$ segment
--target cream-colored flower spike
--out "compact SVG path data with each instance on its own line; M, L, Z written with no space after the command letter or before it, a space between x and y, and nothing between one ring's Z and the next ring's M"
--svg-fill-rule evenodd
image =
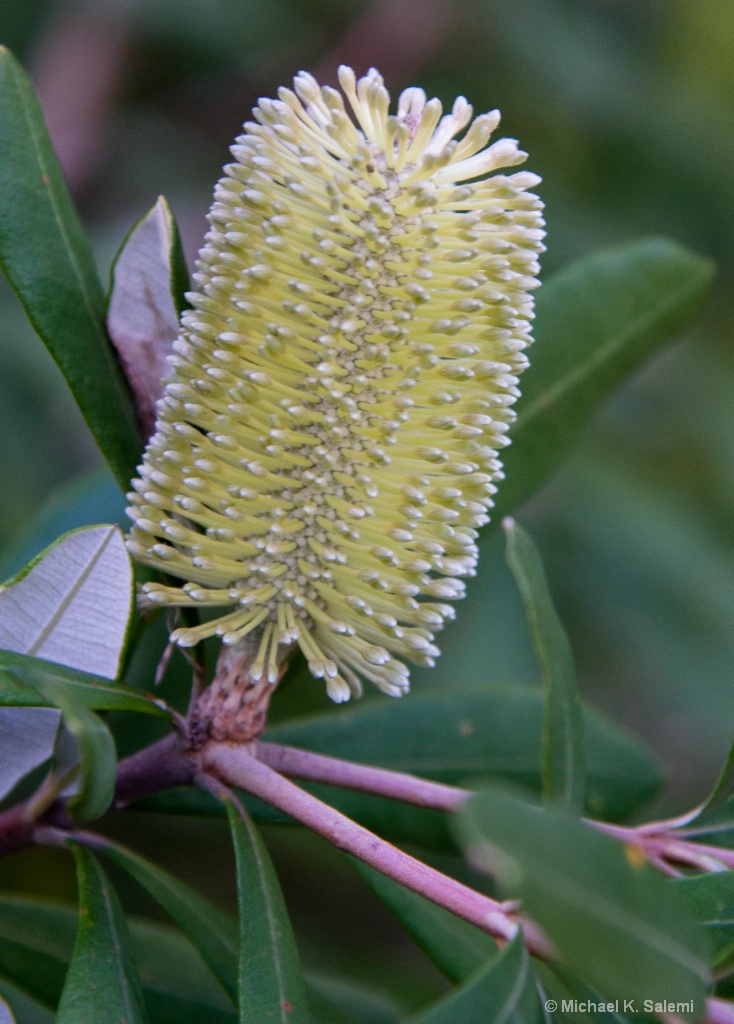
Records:
M454 612L444 601L460 598L477 562L476 529L487 521L518 389L518 374L524 369L543 228L540 199L528 192L540 180L531 173L494 173L526 159L512 139L486 145L500 118L496 111L475 118L463 97L444 118L440 103L414 88L404 91L393 116L382 78L374 69L359 80L344 66L339 77L357 124L347 114L341 94L303 73L274 100L262 100L232 150L235 159L217 185L206 242L199 256L191 300L171 362L173 369L132 497L130 550L137 559L185 582L180 588L150 583L143 588L146 603L224 609L204 625L176 630L172 638L185 647L215 633L232 645L252 633L257 653L251 674L276 680L285 653L296 643L335 701L346 700L365 677L393 696L408 690L407 661L430 666L435 658L434 634Z

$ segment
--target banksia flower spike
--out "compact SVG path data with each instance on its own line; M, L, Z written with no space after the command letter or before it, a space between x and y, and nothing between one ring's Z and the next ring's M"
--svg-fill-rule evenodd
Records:
M285 654L297 643L334 700L346 700L366 678L393 696L408 689L407 661L430 666L438 653L433 635L454 612L446 601L460 598L477 562L476 529L487 522L518 388L518 375L525 367L543 226L540 201L528 191L540 180L530 172L494 173L526 159L512 139L486 145L500 118L496 111L475 118L463 97L444 118L439 101L414 88L401 93L396 116L389 113L389 95L375 69L357 82L350 68L339 69L353 121L340 94L303 73L273 101L262 99L232 150L235 159L216 188L209 231L197 264L193 292L171 360L172 373L132 496L130 550L137 559L183 581L182 586L144 585L144 602L220 610L199 627L177 629L172 638L184 647L216 633L227 645L254 641L253 677L276 679Z

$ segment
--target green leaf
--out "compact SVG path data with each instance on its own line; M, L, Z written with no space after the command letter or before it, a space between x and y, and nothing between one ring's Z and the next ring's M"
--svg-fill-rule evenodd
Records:
M161 196L153 208L135 224L126 238L113 264L111 289L107 319L108 331L124 368L133 393L145 437L152 433L155 421L155 406L163 391L162 382L169 369L167 358L178 334L182 292L186 290L187 276L179 235L175 220L166 200Z
M434 1005L426 1012L411 1020L411 1024L505 1024L511 1022L520 1024L538 1019L537 1013L521 1013L521 1006L527 997L526 993L533 984L529 958L520 933L501 953L459 988Z
M414 941L451 982L458 983L465 981L496 955L497 949L495 942L489 935L420 895L411 891L360 861L350 858L354 867L397 918Z
M101 816L110 806L115 792L117 758L114 740L106 724L83 704L70 690L50 677L44 680L40 679L36 684L44 697L61 711L64 723L75 739L79 749L80 761L78 775L78 792L68 803L69 810L76 817L83 819L93 819Z
M703 815L707 814L724 806L734 792L734 744L732 744L726 761L712 791L701 807L693 822Z
M507 559L524 603L532 642L541 671L545 693L545 708L542 757L543 794L545 802L556 804L563 810L582 812L584 805L585 773L585 757L582 710L570 643L555 609L540 556L530 537L514 520L508 518L502 523L506 531Z
M146 693L134 690L99 676L71 669L42 659L0 650L0 706L56 706L54 701L43 696L36 687L39 682L52 678L56 684L56 692L63 691L79 704L92 711L115 710L150 714L160 717L169 717L170 711L163 702Z
M503 455L505 479L499 491L494 520L496 524L536 492L554 472L580 436L589 417L604 398L662 344L684 329L706 294L715 271L711 262L669 240L652 238L592 254L551 277L537 293L535 341L531 351L531 365L521 380L522 395L517 404L517 420L511 434L512 444Z
M147 1019L126 921L113 888L94 857L87 849L74 845L77 867L80 907L78 931L72 958L60 1002L57 1020L61 1024L144 1024Z
M7 156L0 163L0 263L32 323L62 371L86 421L121 485L125 490L139 460L141 443L130 395L104 330L104 294L97 276L89 246L63 180L31 82L13 55L4 47L0 49L0 151Z
M236 1005L238 988L239 938L236 924L219 911L215 906L169 874L132 851L112 843L105 843L104 852L135 879L164 909L192 943L202 958Z
M259 1024L262 1020L284 1024L308 1024L309 1013L298 953L291 926L275 872L266 849L251 822L240 814L238 808L229 800L226 805L231 827L236 859L240 930L239 1004L241 1024Z
M402 1015L391 1001L383 994L361 984L326 975L316 975L310 974L308 978L308 999L313 1024L399 1024Z
M674 886L690 904L696 920L708 936L711 949L711 964L717 973L721 973L734 967L734 875L727 871L680 879L673 882Z
M139 966L149 1018L159 1024L236 1024L236 1013L218 984L188 941L171 927L133 917L129 921L135 959ZM62 991L66 972L74 944L78 915L76 908L23 896L1 895L0 900L0 972L5 974L21 989L45 1005L55 1007Z
M118 675L132 611L133 591L133 570L120 530L115 526L100 526L75 531L61 538L37 557L6 585L0 588L0 648L24 654L38 656L69 667L114 679Z
M500 791L487 791L469 800L457 817L459 833L473 863L495 875L505 896L522 899L524 910L541 926L558 950L565 967L610 999L665 1000L690 1004L695 1010L686 1016L695 1020L703 1014L708 971L705 943L679 893L648 866L627 861L622 845L577 819L557 811L530 806Z
M424 776L457 785L483 778L503 779L538 791L543 708L543 694L536 688L494 685L482 688L415 694L401 703L372 702L308 717L269 729L264 738L333 756ZM644 746L587 708L584 713L587 771L587 807L594 816L616 818L624 816L656 793L661 781L653 758Z
M149 1018L157 1024L236 1024L237 1013L191 943L170 926L130 916L128 920L135 960L138 964ZM11 980L10 985L0 976L0 991L13 1001L19 989L44 1005L55 1007L63 987L64 978L73 947L78 918L77 908L24 896L0 894L0 975L5 972ZM318 1008L313 1024L362 1024L363 1018L352 1012L357 1005L365 1005L369 1015L363 1024L398 1024L398 1013L388 1013L387 1002L372 992L328 975L317 975L308 986L310 1004ZM27 1024L51 1024L47 1015Z
M638 1011L631 1015L632 1007L627 1006L627 1015L621 1011L625 1005L624 1000L610 1001L569 973L556 963L550 965L540 962L535 963L541 997L546 1005L550 996L555 1002L555 1010L550 1011L546 1019L546 1024L613 1024L652 1024L653 1017Z

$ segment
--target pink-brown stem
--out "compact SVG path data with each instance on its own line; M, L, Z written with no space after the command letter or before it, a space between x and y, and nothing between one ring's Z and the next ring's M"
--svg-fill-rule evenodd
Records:
M471 795L470 791L424 779L408 774L351 762L287 746L259 741L254 752L259 761L281 774L291 777L369 793L407 802L418 806L451 812L456 811Z
M210 743L200 753L201 772L219 779L227 785L238 787L263 800L311 828L338 848L355 856L394 880L434 902L506 943L516 934L520 923L511 919L508 906L476 892L405 853L308 793L254 757L241 747L223 743ZM554 955L552 947L544 935L530 922L522 922L524 937L529 950L535 955L548 959Z
M708 998L706 1005L706 1016L704 1024L734 1024L734 1004L717 998Z

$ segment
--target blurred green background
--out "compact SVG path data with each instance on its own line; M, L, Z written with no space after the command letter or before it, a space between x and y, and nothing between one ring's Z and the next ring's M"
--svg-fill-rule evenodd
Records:
M727 0L190 0L28 0L0 5L0 39L20 56L33 76L73 195L92 234L103 280L126 229L164 193L175 211L190 261L200 244L211 193L230 143L259 95L271 96L302 67L334 85L337 64L380 68L392 93L416 83L448 104L461 92L480 111L500 107L505 131L531 153L528 167L542 175L548 225L544 275L599 247L654 234L670 236L715 259L720 269L715 292L692 333L664 351L604 407L561 475L520 514L542 549L560 611L570 632L584 696L645 736L662 755L672 781L662 807L679 811L704 795L734 734L734 359L732 341L734 242L734 4ZM8 567L29 523L59 485L99 464L99 457L57 371L4 282L0 288L0 562ZM401 965L406 941L322 843L294 839L290 828L270 835L308 963L322 967L342 965L356 912L361 916L357 953L364 971L415 1006L441 984L417 954ZM453 626L444 633L439 668L414 673L414 687L536 677L520 607L495 537L484 549L482 570ZM223 825L148 817L128 834L223 902L231 897L232 868ZM39 852L1 865L0 882L73 897L71 870L62 857ZM154 912L137 892L127 892L130 909ZM329 885L319 869L327 858Z

